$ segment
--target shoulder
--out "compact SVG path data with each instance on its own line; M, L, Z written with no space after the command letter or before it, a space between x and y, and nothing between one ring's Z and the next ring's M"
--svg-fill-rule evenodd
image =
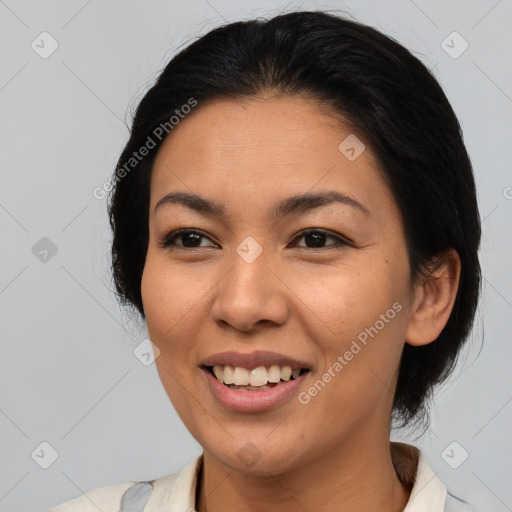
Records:
M391 442L392 461L400 481L411 487L410 498L403 512L477 512L471 505L449 492L446 486L432 469L423 453L416 447L403 443Z
M195 486L202 457L198 456L188 464L180 471L149 481L130 481L97 488L87 491L81 495L46 510L45 512L131 512L146 510L150 512L159 512L164 509L168 510L182 509L184 503L190 504L195 496ZM175 509L173 505L179 505Z
M86 492L79 496L59 504L52 508L46 510L46 512L98 512L99 509L103 512L119 512L123 495L127 490L139 482L132 481L130 482L124 482L93 489Z

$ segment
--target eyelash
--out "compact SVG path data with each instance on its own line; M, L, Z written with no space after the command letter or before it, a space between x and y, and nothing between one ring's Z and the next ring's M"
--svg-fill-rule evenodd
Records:
M338 243L329 245L325 247L310 248L308 247L300 247L300 249L310 251L321 251L326 250L332 247L339 249L349 245L353 247L353 243L345 239L326 230L315 228L309 228L298 233L296 237L292 240L295 241L312 233L319 233L338 240ZM170 233L162 240L158 242L158 246L162 248L169 248L183 250L195 250L205 248L203 247L186 247L173 244L173 243L180 235L189 234L195 234L203 238L210 239L202 232L196 229L179 229Z

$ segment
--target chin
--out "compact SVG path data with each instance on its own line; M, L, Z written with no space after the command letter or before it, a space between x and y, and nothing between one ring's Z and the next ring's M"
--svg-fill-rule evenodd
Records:
M288 437L288 445L278 444L267 437L267 434L263 434L259 440L253 439L252 441L245 438L241 440L232 439L228 446L223 446L217 443L211 448L205 447L205 452L207 452L219 462L233 471L249 476L276 476L290 471L296 468L300 463L301 454L297 453L298 442L292 442Z

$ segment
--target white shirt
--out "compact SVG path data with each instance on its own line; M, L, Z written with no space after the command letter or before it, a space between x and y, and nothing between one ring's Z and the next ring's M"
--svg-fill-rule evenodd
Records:
M94 489L83 495L60 504L46 512L114 512L194 512L196 489L202 463L202 455L199 455L178 472L149 482L125 482ZM446 487L438 478L419 449L404 443L390 442L393 464L401 481L413 484L409 500L403 512L476 512L472 507L449 493Z

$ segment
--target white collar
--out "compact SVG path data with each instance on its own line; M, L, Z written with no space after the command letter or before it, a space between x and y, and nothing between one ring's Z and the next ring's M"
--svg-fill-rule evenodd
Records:
M396 442L391 442L390 444L393 462L396 471L401 481L412 487L409 499L403 512L444 512L447 494L447 489L443 482L439 479L430 466L426 458L419 449L409 444Z
M438 478L419 449L411 445L391 441L390 445L393 462L399 478L404 482L412 486L410 497L403 512L445 512L445 506L447 494L447 488ZM153 490L145 508L144 512L160 512L164 510L183 511L194 510L196 490L202 462L202 455L199 455L188 463L182 470L177 473L152 481Z

